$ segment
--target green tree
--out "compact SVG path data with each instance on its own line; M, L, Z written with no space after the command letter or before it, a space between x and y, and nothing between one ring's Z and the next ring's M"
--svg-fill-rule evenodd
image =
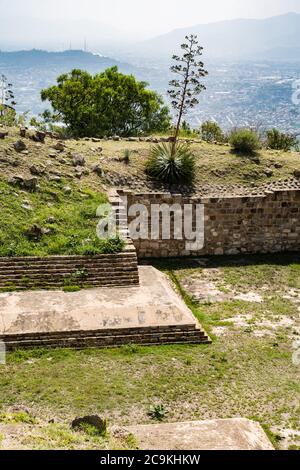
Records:
M221 128L216 122L211 121L207 121L202 123L201 128L201 135L203 140L207 142L223 142L224 140L224 136L223 132Z
M164 132L170 127L170 117L168 108L164 104L162 98L155 92L147 89L148 83L137 81L134 76L120 73L117 67L113 67L93 76L86 71L76 70L58 77L56 85L41 91L42 101L49 101L54 111L56 122L63 122L70 130L74 136L83 137L120 135L124 136L137 135L141 133Z
M271 129L272 130L267 131L267 147L271 149L281 150L285 151L289 151L294 148L298 148L299 143L296 135L286 133L282 132L275 128Z

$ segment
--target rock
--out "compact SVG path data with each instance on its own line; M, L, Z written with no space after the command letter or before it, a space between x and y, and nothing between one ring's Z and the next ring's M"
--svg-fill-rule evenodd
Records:
M57 139L58 141L59 137L59 134L58 134L54 132L47 132L48 137L52 138L53 139Z
M66 147L64 143L60 141L58 141L52 148L60 152L63 152L64 151Z
M33 226L28 229L25 233L26 237L30 240L35 241L40 241L43 235L43 230L39 225L35 224Z
M273 171L269 169L266 169L264 172L267 177L272 177L273 175Z
M50 153L49 156L49 158L56 158L57 156L57 154L55 153Z
M8 183L14 186L18 186L26 190L33 192L37 189L38 183L37 177L25 179L24 177L19 175L16 175L8 179Z
M300 170L295 170L294 172L294 176L297 178L300 178Z
M85 166L85 157L83 155L79 154L73 154L72 157L73 165L76 167L81 166Z
M93 149L92 148L93 152L98 153L102 153L103 152L103 148L102 147L98 147Z
M47 222L48 224L52 224L56 223L56 221L55 217L51 216L49 218L48 216Z
M23 138L27 137L26 136L26 131L27 131L26 127L21 127L20 130L20 136Z
M45 172L45 167L43 165L37 166L38 165L33 165L29 167L31 174L37 176L43 175Z
M46 133L41 131L37 131L32 135L30 136L32 140L38 143L45 143Z
M76 167L75 170L75 177L79 179L83 176L84 173L82 167Z
M66 185L63 189L64 193L67 194L71 194L72 192L72 191L71 187L67 186Z
M91 138L92 142L96 143L101 142L101 139L97 138L92 138L92 140Z
M28 211L32 211L33 210L32 206L28 203L23 203L21 206L22 208Z
M0 134L0 139L3 139L8 136L8 132L5 132L1 131Z
M19 175L15 175L7 180L9 184L13 185L14 186L22 186L24 182L24 178L23 177Z
M102 177L104 175L104 171L99 164L97 164L93 167L92 171L98 175L98 176Z
M36 177L32 177L34 178L24 179L23 184L23 188L31 192L35 192L37 188L38 184L38 179Z
M79 430L84 430L84 426L90 426L96 429L100 435L102 435L106 434L107 430L107 420L103 419L96 415L92 416L86 416L82 418L76 418L76 419L72 421L71 425L72 429Z
M20 152L21 152L27 149L27 147L23 140L20 140L16 141L13 145L13 146L15 150L15 151Z
M280 169L283 168L283 164L276 162L274 165L274 166L276 169Z
M112 136L112 140L115 141L120 141L120 137L116 135L114 136Z
M61 182L61 176L59 175L53 175L49 177L49 181L56 182Z

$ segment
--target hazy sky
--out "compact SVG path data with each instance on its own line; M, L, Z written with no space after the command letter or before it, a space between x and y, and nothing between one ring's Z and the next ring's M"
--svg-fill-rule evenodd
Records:
M272 16L292 11L300 13L300 0L172 0L0 0L0 10L2 15L37 18L58 19L86 19L95 20L108 25L114 25L116 28L143 36L149 36L165 32L178 27L190 26L196 24L241 17L249 17L256 18Z

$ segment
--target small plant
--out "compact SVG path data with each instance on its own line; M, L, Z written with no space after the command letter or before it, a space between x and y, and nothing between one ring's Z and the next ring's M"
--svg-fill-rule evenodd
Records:
M130 159L132 152L131 150L127 149L124 152L124 154L122 160L125 164L129 164L130 163Z
M255 154L257 150L261 149L261 143L256 133L248 129L241 129L239 130L233 131L230 137L230 143L234 152L246 155L250 155Z
M178 143L175 148L175 154L173 151L173 144L162 143L156 146L152 147L150 156L146 164L146 171L149 176L156 178L160 181L169 184L184 183L188 183L193 180L195 171L195 158L187 144Z
M224 134L221 128L216 122L210 121L206 121L202 123L201 128L201 135L203 140L207 142L223 142L224 140Z
M86 268L82 267L83 268L79 268L76 272L76 274L75 274L77 278L84 279L88 276L88 272Z
M181 127L179 135L180 136L182 137L195 138L199 137L199 132L195 129L191 128L190 124L186 121L183 121Z
M71 293L78 292L82 289L78 286L65 286L64 285L63 290L66 293Z
M294 147L296 150L299 144L296 135L294 135L282 132L275 128L272 129L268 131L267 132L267 147L271 149L279 150L288 151L292 150Z
M149 410L148 416L152 419L160 422L164 420L166 417L168 413L166 410L164 405L162 404L158 405L154 405L150 407L150 412Z
M139 352L139 346L134 344L130 344L126 345L123 345L121 349L123 353L127 355L131 355L135 354Z
M30 415L30 414L24 411L17 411L19 412L9 413L5 413L1 412L0 415L0 423L7 424L17 424L21 423L28 424L35 424L36 422L35 418L31 416Z

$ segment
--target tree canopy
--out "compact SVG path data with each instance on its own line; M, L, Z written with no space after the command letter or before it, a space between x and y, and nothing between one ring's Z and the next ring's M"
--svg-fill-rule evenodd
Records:
M74 136L83 137L120 135L125 136L136 135L140 133L158 132L168 130L171 120L168 109L164 104L163 99L155 92L147 89L148 84L137 80L133 75L125 75L119 72L117 67L112 67L99 74L92 75L85 71L75 69L69 73L57 77L57 84L41 91L41 97L43 101L49 100L54 112L54 120L62 122L68 127Z

